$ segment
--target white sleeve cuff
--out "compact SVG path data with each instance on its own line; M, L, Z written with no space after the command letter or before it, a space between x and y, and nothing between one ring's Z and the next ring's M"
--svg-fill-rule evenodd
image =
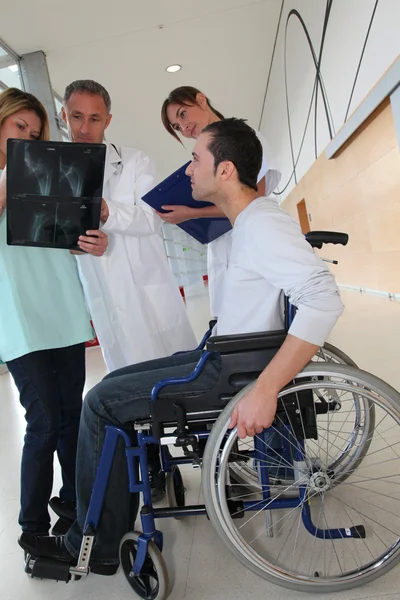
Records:
M330 333L344 309L344 308L339 296L338 297L337 308L328 312L322 311L307 307L303 305L298 310L288 333L298 338L318 346L323 346Z

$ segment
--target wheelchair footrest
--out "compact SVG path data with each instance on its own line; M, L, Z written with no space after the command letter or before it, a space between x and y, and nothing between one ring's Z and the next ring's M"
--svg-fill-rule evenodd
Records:
M36 558L30 557L29 566L27 562L25 570L29 573L32 578L35 577L43 579L49 579L59 581L69 582L71 580L70 567L68 562L64 563L56 560L45 558Z

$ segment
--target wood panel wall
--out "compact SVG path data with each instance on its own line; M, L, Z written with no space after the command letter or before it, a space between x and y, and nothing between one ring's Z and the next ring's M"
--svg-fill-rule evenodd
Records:
M298 220L297 204L304 199L310 217L312 230L328 229L347 232L351 239L345 248L326 245L321 254L326 257L339 259L339 265L332 267L338 283L394 293L400 293L400 154L390 101L386 99L359 129L333 159L328 160L323 152L283 203L283 207Z

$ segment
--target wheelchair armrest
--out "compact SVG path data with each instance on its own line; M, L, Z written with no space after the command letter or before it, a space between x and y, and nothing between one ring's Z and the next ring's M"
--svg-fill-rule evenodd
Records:
M181 377L167 378L156 383L153 387L151 391L151 401L154 402L157 398L160 391L165 387L172 385L177 385L181 384L188 383L198 378L203 370L206 363L210 356L209 352L203 352L195 368L189 375Z
M279 331L238 334L226 336L214 336L209 338L206 345L207 352L217 352L221 354L233 353L237 352L280 347L283 343L287 335L286 330L277 330Z

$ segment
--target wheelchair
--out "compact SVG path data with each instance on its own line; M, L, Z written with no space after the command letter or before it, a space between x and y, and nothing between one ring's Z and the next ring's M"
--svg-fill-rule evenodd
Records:
M311 362L279 394L277 412L272 426L253 438L238 439L236 429L229 429L230 418L236 404L252 387L257 377L278 351L286 337L287 328L281 331L227 336L204 336L205 349L193 373L186 377L161 381L151 391L151 418L133 424L137 444L132 444L132 431L108 425L85 525L78 565L54 564L48 559L30 559L27 569L33 576L67 581L80 578L90 573L89 560L100 517L114 452L119 439L124 442L131 492L141 493L143 501L140 511L142 532L130 531L120 541L120 564L128 583L137 596L146 600L164 600L171 593L168 574L162 554L163 534L156 526L156 519L206 515L226 548L247 568L271 583L304 592L330 593L362 585L381 576L400 561L400 393L378 378L357 368L333 347L321 351L322 361ZM157 401L159 392L169 385L191 381L199 375L211 354L216 352L222 356L222 367L218 383L212 390L195 396ZM151 501L146 446L159 443L162 468L167 474L168 507L154 508ZM204 505L185 506L185 494L179 467L182 463L201 467ZM320 232L324 244L331 234ZM179 450L179 456L168 451L171 446ZM324 360L330 351L332 360Z

